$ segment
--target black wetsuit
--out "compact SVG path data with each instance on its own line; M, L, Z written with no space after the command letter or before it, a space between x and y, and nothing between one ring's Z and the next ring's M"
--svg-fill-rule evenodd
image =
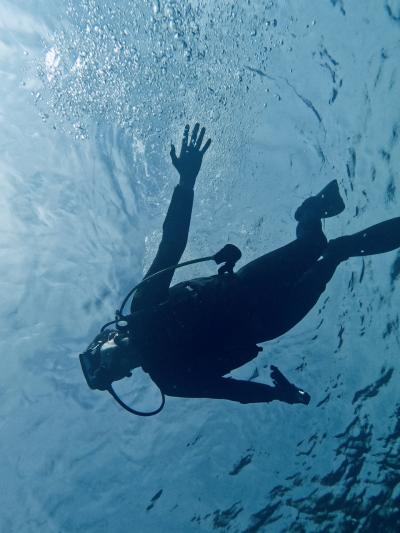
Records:
M303 318L318 299L338 262L316 262L327 242L322 232L320 219L298 224L296 240L284 247L267 254L244 266L235 274L224 274L190 280L170 287L173 271L168 272L154 278L136 292L132 302L131 327L133 331L133 344L142 357L142 368L146 371L165 394L173 396L229 399L243 403L266 402L276 399L275 388L263 384L223 377L234 369L252 360L260 351L256 344L276 337L287 331ZM179 262L187 242L193 202L193 191L178 185L175 189L163 227L162 239L155 259L145 277ZM315 269L321 270L315 277Z
M139 352L143 367L166 395L228 399L243 403L266 402L276 399L291 402L290 391L279 398L277 389L264 384L223 377L234 369L252 360L259 351L257 344L278 337L300 322L316 303L340 263L350 257L384 253L400 247L400 217L382 222L352 235L340 237L328 242L322 230L321 213L314 209L303 209L304 213L297 225L296 240L245 265L234 274L226 274L194 279L170 287L173 271L155 277L139 289L132 302L131 328L133 332L132 340L135 351ZM155 259L146 276L179 262L187 242L193 202L193 191L177 185L163 227L163 236Z

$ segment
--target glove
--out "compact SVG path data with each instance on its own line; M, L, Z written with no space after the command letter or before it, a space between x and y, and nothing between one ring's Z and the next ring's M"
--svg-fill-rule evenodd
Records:
M288 381L285 376L281 373L277 367L271 364L271 377L275 386L277 394L277 399L285 402L291 404L301 404L308 405L311 398L309 394Z

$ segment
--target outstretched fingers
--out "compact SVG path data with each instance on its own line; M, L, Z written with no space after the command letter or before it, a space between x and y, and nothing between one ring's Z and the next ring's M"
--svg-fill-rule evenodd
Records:
M205 127L202 127L199 135L195 144L195 147L199 150L202 143L204 137L205 131Z
M208 149L211 144L211 139L208 139L201 150L200 151L201 155L204 155L205 153Z
M205 127L201 127L200 133L195 144L194 143L195 148L199 150L201 155L203 156L206 151L207 151L211 143L211 138L210 140L209 138L201 150L200 148L204 138L205 132L206 131ZM196 124L195 128L197 135L199 124ZM197 128L196 130L196 126L198 126Z
M190 128L188 124L187 124L184 129L184 130L181 149L180 156L182 156L185 151L186 153L188 146L188 142L189 130Z
M171 143L171 147L170 154L173 165L175 166L178 161L178 159L176 153L176 149L174 145L174 144Z
M193 149L199 152L202 157L208 149L211 143L211 139L208 139L202 148L201 148L206 130L203 126L200 131L200 124L197 122L193 128L189 142L189 136L190 126L187 124L184 129L181 150L179 155L179 159L183 157L185 154L189 154ZM176 155L175 147L171 144L171 151L170 153L172 161L175 163L178 159Z
M197 136L199 130L200 124L198 123L196 123L193 129L191 137L191 146L196 146L196 142Z

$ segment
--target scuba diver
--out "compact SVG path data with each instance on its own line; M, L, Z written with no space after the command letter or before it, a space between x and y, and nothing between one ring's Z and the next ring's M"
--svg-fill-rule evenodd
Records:
M164 405L165 396L224 399L244 403L270 402L276 400L291 404L309 404L310 395L290 382L275 366L271 366L272 386L258 382L241 380L227 376L230 372L254 359L262 349L257 345L281 336L300 322L315 305L339 264L351 257L388 252L400 246L400 217L383 222L358 233L328 241L322 230L322 219L339 215L345 208L335 179L316 195L306 199L294 213L297 224L296 239L283 247L261 256L233 273L233 267L242 254L234 245L228 244L214 255L178 264L187 244L193 203L194 187L205 154L211 143L210 138L203 144L205 131L197 122L189 137L189 125L185 127L179 156L173 144L170 153L172 163L181 177L174 191L163 226L162 238L155 258L144 278L126 297L114 321L107 323L79 359L88 385L93 389L108 390L120 405L132 413L147 416L158 413ZM143 413L128 406L118 397L112 386L113 382L132 375L132 371L139 366L148 374L161 391L162 403L155 411ZM221 265L216 275L188 280L169 287L175 270L185 265L210 259ZM123 315L123 307L133 293L130 314Z

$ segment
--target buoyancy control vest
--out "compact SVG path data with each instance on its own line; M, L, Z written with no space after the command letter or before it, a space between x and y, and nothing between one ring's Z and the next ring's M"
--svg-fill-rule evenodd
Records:
M113 381L121 379L123 372L119 369L117 373L108 368L101 359L100 353L102 346L111 335L116 339L120 336L130 341L137 340L137 346L142 349L144 357L143 369L147 370L156 383L162 381L162 377L155 364L162 364L161 371L165 370L169 363L175 363L177 356L182 355L184 349L190 349L197 357L191 359L191 367L179 367L183 378L187 370L193 370L193 363L199 373L206 368L201 358L205 339L209 350L206 363L210 364L210 357L215 353L218 363L214 365L212 371L222 375L252 359L261 349L254 343L236 334L239 330L243 332L243 322L238 329L236 320L242 321L243 313L222 314L216 312L222 303L225 310L229 309L237 311L240 306L230 306L228 301L230 290L223 290L224 284L238 281L232 270L241 255L240 249L229 243L214 255L187 261L161 270L144 279L129 292L116 312L115 319L103 325L98 335L79 356L82 369L88 385L91 389L106 390L128 412L141 416L151 416L160 412L165 404L165 397L161 389L162 402L156 410L149 412L141 412L126 405L115 392L112 385ZM174 286L169 291L169 299L157 305L128 315L123 314L124 307L134 292L162 273L192 264L212 260L221 265L218 270L218 276L197 279ZM164 354L165 359L161 360L154 354ZM213 328L204 328L205 324L212 324ZM194 314L188 322L189 312ZM214 321L214 317L219 317L219 321ZM218 323L218 332L214 330ZM213 285L217 277L218 283ZM113 324L115 329L109 329Z
M130 328L133 333L132 342L135 348L142 356L142 368L151 375L160 387L164 381L178 378L199 377L203 374L221 376L251 360L259 353L260 349L251 338L249 317L243 288L240 280L234 273L225 273L212 276L194 279L177 284L169 289L169 298L160 303L133 313L128 319Z

